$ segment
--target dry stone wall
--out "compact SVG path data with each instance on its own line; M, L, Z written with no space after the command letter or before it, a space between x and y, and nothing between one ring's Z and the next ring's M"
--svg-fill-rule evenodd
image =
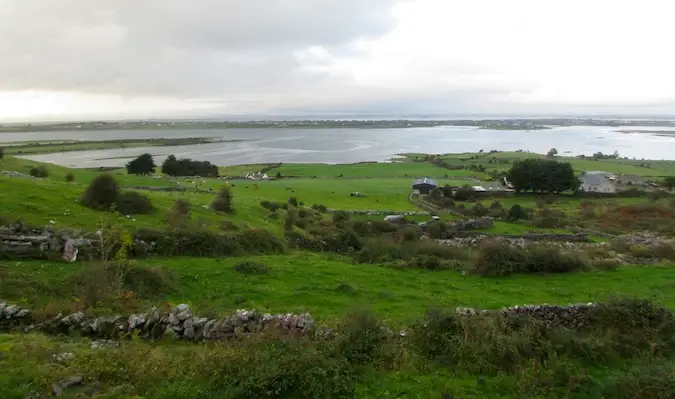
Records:
M155 308L145 313L132 314L128 316L118 316L90 317L81 312L57 316L50 320L39 322L33 322L30 310L13 305L0 302L0 329L21 329L25 331L38 331L53 334L67 334L76 333L80 335L101 338L118 338L131 334L136 334L145 339L158 339L168 334L179 340L197 341L206 340L216 340L246 336L253 333L259 333L272 331L296 334L305 334L316 329L316 324L309 314L270 314L257 312L253 310L241 310L221 319L213 319L194 315L188 305L182 304L167 312L162 312Z
M52 334L77 334L99 339L117 339L134 334L146 339L157 339L169 335L178 340L199 341L224 340L268 332L289 334L299 336L310 334L325 336L332 336L338 333L318 325L309 314L277 314L261 313L254 310L238 310L229 316L219 319L196 316L186 304L179 305L168 312L162 312L155 308L148 312L121 316L90 317L81 312L57 316L50 320L39 322L32 320L30 310L0 301L0 331L19 330L27 332L36 331ZM470 308L457 308L456 313L461 316L497 315L502 317L519 316L526 316L570 329L580 330L591 327L596 321L594 310L599 306L594 303L581 303L564 306L544 304L540 305L525 305L508 307L497 310L486 310ZM408 335L404 330L395 335L404 336ZM395 334L391 330L387 330L391 335ZM663 310L671 314L671 310Z

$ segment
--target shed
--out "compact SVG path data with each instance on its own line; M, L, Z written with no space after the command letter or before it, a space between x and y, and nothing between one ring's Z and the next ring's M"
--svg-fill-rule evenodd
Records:
M430 191L439 186L436 181L430 178L422 178L414 180L413 187L412 185L413 190L418 190L420 194L429 194Z

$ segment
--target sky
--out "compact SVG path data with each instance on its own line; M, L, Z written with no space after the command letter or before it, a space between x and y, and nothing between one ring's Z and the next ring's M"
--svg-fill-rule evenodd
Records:
M472 114L553 115L602 113L675 116L675 60L670 38L675 37L675 3L669 0L203 0L0 0L0 121L12 121L184 117L223 117L241 115L365 113L393 116L416 114L457 115Z

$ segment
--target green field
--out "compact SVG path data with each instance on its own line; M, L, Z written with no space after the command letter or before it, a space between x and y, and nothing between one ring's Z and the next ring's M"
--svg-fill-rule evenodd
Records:
M286 255L247 257L270 266L270 275L246 276L232 269L242 258L216 259L199 259L183 257L151 259L137 263L150 267L165 267L181 276L177 291L166 296L147 298L147 306L168 302L173 304L187 303L204 312L218 312L224 314L242 307L278 313L289 312L300 313L309 312L316 318L328 323L353 309L366 307L374 311L384 320L395 325L404 325L415 320L429 308L438 307L442 308L469 307L495 309L515 304L538 303L552 303L561 304L603 301L612 296L635 296L649 298L675 309L675 291L671 288L675 280L675 265L628 267L613 271L546 276L516 276L506 279L488 279L477 276L465 276L457 272L436 272L417 270L399 270L373 265L354 265L348 259L311 253L297 252ZM0 272L4 273L0 288L4 298L37 308L60 302L67 308L72 308L73 292L54 292L52 296L36 289L41 286L61 287L68 276L82 271L83 264L66 265L58 262L28 261L17 264L0 261ZM338 289L342 282L354 288L355 292L344 292ZM19 280L26 284L19 292L15 289Z
M660 177L675 174L675 161L637 161L620 159L586 160L570 157L556 156L555 160L562 162L569 162L577 172L586 171L604 171L619 174L633 174L645 177ZM494 170L508 170L514 161L533 158L546 159L546 155L527 152L500 152L496 153L476 153L444 154L440 158L449 164L458 166L479 165L485 167L487 171ZM422 154L408 154L412 157L419 156Z
M448 170L426 163L400 162L392 163L375 163L341 164L334 165L328 164L284 164L278 168L272 169L269 173L270 176L275 176L277 172L286 177L309 177L332 178L342 177L347 178L403 177L415 178L428 177L441 179L447 176L449 177L484 178L485 174L478 172L467 170Z
M666 338L648 337L651 347L626 354L621 351L649 333L627 323L621 330L598 331L589 335L546 327L531 339L529 329L510 336L488 320L481 330L466 330L459 341L439 343L439 348L452 348L462 355L452 365L423 355L414 332L407 338L373 345L381 350L372 360L341 364L347 350L321 340L235 340L224 343L186 344L167 339L152 343L132 337L116 349L92 351L86 338L0 332L0 398L44 397L59 380L75 375L83 377L83 386L66 391L62 397L88 397L87 390L95 385L101 398L252 398L299 397L438 398L446 391L458 398L528 398L669 397L668 372L654 371L645 364L659 364L672 369L675 347ZM0 259L0 299L31 308L38 318L78 310L93 314L122 314L187 302L198 315L219 316L241 308L277 313L310 313L320 324L340 328L351 325L343 317L356 311L372 311L372 317L390 327L406 329L420 321L429 309L467 307L494 309L514 305L550 303L555 304L606 301L615 296L643 298L675 310L675 264L626 265L616 268L590 268L564 273L515 274L508 277L485 277L472 272L471 266L483 249L462 249L462 267L432 270L399 262L358 264L353 254L319 253L287 248L283 254L195 258L186 256L135 258L123 263L127 267L145 271L157 292L123 288L108 292L107 280L98 278L106 262L80 260L71 264L59 261ZM109 222L129 232L141 228L220 232L222 222L233 222L240 231L248 227L263 228L282 238L286 211L278 210L274 219L259 203L264 200L286 203L291 196L308 206L320 203L330 208L383 211L420 211L408 199L414 176L434 176L440 184L463 185L478 172L449 170L427 163L409 161L389 164L315 165L285 164L268 172L271 178L279 171L283 179L262 181L235 179L173 179L161 175L133 177L121 169L110 171L124 191L136 187L192 187L195 180L205 192L168 192L144 190L156 209L152 214L128 216L97 212L77 203L91 180L101 172L46 165L50 176L41 180L0 175L0 218L59 229L78 228L93 232L102 222ZM670 207L668 199L652 202L645 198L583 199L560 195L546 207L564 211L571 219L579 218L582 200L606 209L618 204ZM535 228L531 221L511 222L498 220L484 233L514 235L535 232L567 232L559 228ZM232 190L235 213L219 214L210 208L215 192L226 184ZM191 204L191 225L187 228L168 223L176 199L187 199ZM8 156L0 160L0 170L28 173L37 163ZM507 209L516 204L536 210L538 198L531 194L497 199ZM221 166L220 175L237 176L263 169L269 165ZM267 265L268 273L250 276L234 269L243 261ZM638 377L626 371L633 366L646 376L642 388L616 388L617 381L637 381ZM518 358L514 366L479 370L477 363ZM53 353L72 352L76 358L66 365L53 361ZM318 215L312 223L337 226L329 214ZM341 389L351 387L351 394L327 394L324 389ZM607 163L612 167L635 168L652 173L657 169ZM352 216L356 220L383 220L380 216ZM351 343L364 354L369 344ZM549 357L544 361L532 353L543 350ZM476 161L447 156L459 164ZM428 221L430 216L412 216L412 221ZM504 153L504 158L515 159L523 153ZM456 220L457 216L441 214L442 221ZM76 179L71 184L65 181L69 173ZM487 208L494 200L482 200ZM366 197L350 196L358 191ZM263 385L264 391L250 390Z

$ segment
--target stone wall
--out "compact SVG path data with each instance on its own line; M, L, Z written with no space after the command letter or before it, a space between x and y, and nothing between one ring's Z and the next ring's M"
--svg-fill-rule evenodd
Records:
M475 232L453 232L454 238L434 240L441 244L462 247L470 247L477 246L487 240L497 240L506 241L511 245L523 248L528 244L534 242L548 242L555 243L560 246L569 248L576 247L580 245L598 245L591 242L589 238L584 234L562 234L550 233L515 235L502 236L496 235L491 235Z
M0 226L0 256L16 258L56 258L60 257L68 261L74 261L77 257L79 249L90 249L97 240L85 237L84 235L71 232L56 232L48 228L42 229L37 229L27 228L21 225L17 224L16 225L4 226Z
M221 319L213 319L194 315L188 305L182 304L167 312L162 312L155 308L146 313L123 316L89 317L80 312L58 316L50 320L38 323L34 323L31 317L31 312L18 306L0 302L0 331L19 330L27 332L38 331L50 334L67 334L74 333L95 338L118 339L133 333L145 339L156 339L169 335L178 340L198 341L221 340L244 337L248 335L269 332L297 335L316 334L323 336L332 336L336 334L332 330L318 326L308 313L299 315L293 314L276 314L260 313L253 310L241 310ZM563 306L546 304L513 306L495 310L486 310L470 308L456 308L456 314L468 317L483 315L512 316L527 316L571 329L579 330L590 327L597 321L595 310L598 305L594 303L582 303ZM392 335L407 336L405 330L395 333L387 329ZM662 311L673 315L669 309Z
M329 207L328 212L334 212L339 211L354 215L380 216L394 215L415 216L429 216L432 214L424 211L402 211L362 210L354 210L330 209Z
M155 308L146 313L134 314L127 316L118 316L90 317L81 312L57 316L50 320L39 322L33 322L30 311L21 307L0 302L0 328L6 330L19 328L26 332L37 331L52 334L68 334L75 333L85 336L115 339L131 334L136 334L145 339L157 339L169 334L179 340L199 341L204 340L219 340L245 336L251 334L271 331L295 334L303 334L316 330L316 324L309 314L281 314L275 315L248 310L241 310L221 319L213 319L194 315L188 305L182 304L167 312L162 312Z
M560 325L572 329L582 329L589 326L593 323L593 311L597 305L593 303L583 303L579 304L571 304L566 306L550 305L546 304L540 305L526 305L507 307L495 311L481 310L470 308L456 308L457 314L470 316L473 315L496 314L507 317L513 315L526 315L538 320L550 322L556 325Z

